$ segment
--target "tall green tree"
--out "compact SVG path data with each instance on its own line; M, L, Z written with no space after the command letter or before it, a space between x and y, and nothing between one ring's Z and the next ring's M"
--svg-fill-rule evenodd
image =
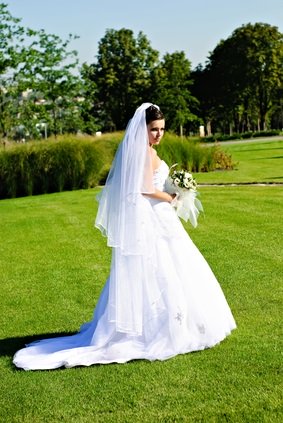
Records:
M97 96L97 85L95 81L95 77L94 73L95 71L94 66L84 63L80 70L80 75L82 83L82 89L81 94L84 100L81 104L81 114L83 121L83 130L85 133L92 134L97 131L102 129L102 124L97 112L97 106L96 102Z
M17 102L17 95L15 95L15 90L10 88L11 74L12 70L18 66L22 59L23 47L23 43L25 35L25 29L20 24L20 20L12 16L8 9L7 5L4 3L0 3L0 134L5 135L11 123L11 114L15 109Z
M181 136L183 133L183 128L187 126L188 127L199 120L194 112L197 109L198 101L191 93L192 80L190 76L191 72L191 66L190 61L186 58L185 53L182 51L169 54L170 53L165 54L163 58L153 71L152 86L152 90L154 101L159 105L166 116L167 123L166 124L169 129L176 131L180 131Z
M56 135L59 132L64 132L64 122L68 120L68 115L73 114L73 121L75 120L77 108L77 100L81 88L79 76L74 73L74 71L78 65L77 54L76 50L69 50L69 45L76 37L70 34L67 40L63 40L55 34L47 34L44 30L36 31L29 30L28 33L30 41L25 50L24 61L17 69L15 73L15 80L20 90L32 89L42 101L36 101L49 112L52 132Z
M97 61L92 65L93 69L93 80L95 81L97 90L95 98L95 107L97 115L103 124L103 129L109 130L120 129L124 129L135 108L143 101L151 99L149 98L151 83L151 72L158 60L158 52L152 48L146 36L140 31L135 39L133 31L124 28L119 30L109 29L99 43Z
M271 123L271 127L274 129L281 130L282 132L283 128L283 85L282 83L282 87L278 90L277 95L274 101L273 100L273 105L271 113L271 119L270 117Z
M36 31L19 25L21 20L13 17L8 10L5 4L1 2L0 7L0 113L0 131L5 134L14 127L23 125L32 136L36 131L36 126L42 119L49 124L49 130L56 134L63 131L78 128L83 124L80 115L80 109L77 99L80 98L81 86L80 77L74 73L78 63L76 50L70 50L69 45L76 37L70 34L66 41L55 35L47 34L44 30Z
M212 126L212 122L215 122L217 120L218 112L218 103L216 106L214 99L214 94L213 85L211 79L211 73L206 69L204 69L202 65L198 65L192 72L191 74L193 82L192 85L192 93L199 101L199 106L198 113L200 117L202 122L206 126L206 135L211 135L213 130Z
M206 68L213 88L213 94L215 105L219 112L219 117L230 121L236 129L250 129L252 123L258 123L259 129L264 129L268 123L269 113L272 109L272 105L283 79L283 34L279 32L278 28L265 23L250 24L250 23L235 30L230 37L220 42L209 56L209 60Z
M8 9L8 5L4 3L0 3L0 76L2 77L11 69L18 65L21 59L21 54L23 50L23 43L25 36L25 28L19 24L21 20L12 16Z

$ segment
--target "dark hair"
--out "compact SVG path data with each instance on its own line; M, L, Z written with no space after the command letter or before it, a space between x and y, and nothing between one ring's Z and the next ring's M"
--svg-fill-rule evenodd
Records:
M157 120L161 120L164 119L164 116L162 112L156 106L152 105L148 107L145 112L146 112L146 124L148 124L153 121Z

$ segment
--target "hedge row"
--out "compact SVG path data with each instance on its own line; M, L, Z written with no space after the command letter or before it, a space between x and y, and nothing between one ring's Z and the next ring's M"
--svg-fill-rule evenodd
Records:
M122 137L121 133L96 138L88 137L83 139L78 137L62 137L58 140L51 140L12 145L7 147L0 152L0 199L56 192L67 190L89 188L105 182L108 173L119 142ZM228 169L233 167L231 157L217 147L210 148L201 146L200 142L191 142L186 139L182 141L176 136L167 134L158 149L160 156L169 164L177 163L182 167L195 172L219 169Z
M223 141L236 140L240 140L254 138L263 137L276 136L281 135L281 131L279 130L265 130L267 131L263 131L253 132L252 131L241 133L234 133L230 135L224 134L223 135L217 134L209 136L202 138L202 140L206 142Z
M66 141L62 140L53 142L55 141L36 142L10 147L0 153L0 198L7 198L40 194L92 187L96 185L100 182L100 175L103 170L104 163L101 145L93 141L79 140ZM112 156L114 155L114 146L112 146L113 151Z

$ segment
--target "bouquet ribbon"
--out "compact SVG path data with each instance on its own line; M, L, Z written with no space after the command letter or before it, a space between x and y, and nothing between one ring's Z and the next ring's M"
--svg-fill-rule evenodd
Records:
M167 192L173 194L175 192L176 196L171 203L171 204L176 210L177 215L181 218L186 222L189 220L193 227L197 227L197 220L200 212L203 211L203 207L199 199L197 198L198 192L194 190L177 187L173 184L172 179L169 177L166 181L165 188Z

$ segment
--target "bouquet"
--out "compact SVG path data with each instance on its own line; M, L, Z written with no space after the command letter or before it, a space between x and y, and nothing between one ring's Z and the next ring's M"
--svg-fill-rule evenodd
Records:
M178 164L174 164L170 169L169 175L165 183L165 191L171 194L177 194L171 204L176 210L177 215L181 218L187 222L189 219L194 228L197 226L197 219L200 212L204 210L201 203L197 197L198 194L197 189L197 182L193 177L191 173L186 170L175 170L171 171Z

